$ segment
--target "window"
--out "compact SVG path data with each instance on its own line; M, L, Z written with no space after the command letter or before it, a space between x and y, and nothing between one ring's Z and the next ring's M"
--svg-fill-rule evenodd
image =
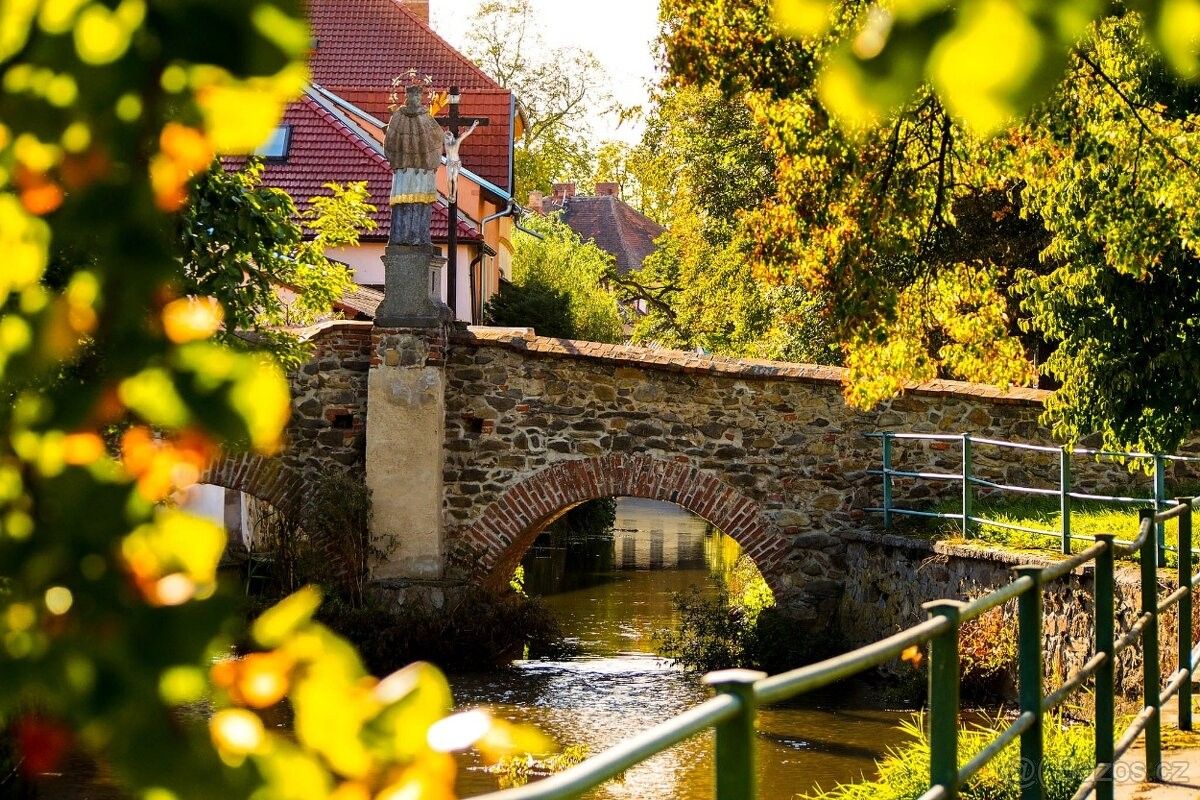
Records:
M255 150L255 154L271 160L283 160L287 158L290 141L291 125L282 125L275 128L263 144Z

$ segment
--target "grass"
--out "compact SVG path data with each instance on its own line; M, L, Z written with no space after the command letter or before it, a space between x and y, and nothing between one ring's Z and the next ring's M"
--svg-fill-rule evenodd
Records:
M1051 556L1061 554L1061 518L1058 497L1021 497L1017 498L980 498L975 501L973 516L1008 524L1044 530L1044 534L1027 533L985 523L977 527L974 536L969 539L964 538L958 522L942 521L938 538L960 544L976 545L981 543ZM1075 500L1071 506L1072 552L1079 552L1091 543L1074 537L1090 538L1096 534L1114 533L1119 540L1130 541L1137 537L1139 521L1138 508L1123 504ZM1168 547L1167 561L1170 566L1178 562L1173 551L1178 541L1178 525L1174 519L1166 523L1165 539ZM960 513L961 503L948 500L933 509L942 513ZM1136 560L1136 556L1127 556L1131 560Z
M929 787L930 746L922 719L918 717L900 726L912 739L909 743L893 749L877 764L879 777L875 780L837 786L833 790L800 796L800 800L917 800ZM1068 800L1093 769L1093 728L1087 725L1070 725L1052 717L1045 719L1043 780L1046 800ZM1003 750L960 789L959 796L965 800L1019 800L1022 789L1022 772L1019 745L1015 742ZM960 767L995 739L1008 723L998 716L993 722L961 728L959 736L959 761Z

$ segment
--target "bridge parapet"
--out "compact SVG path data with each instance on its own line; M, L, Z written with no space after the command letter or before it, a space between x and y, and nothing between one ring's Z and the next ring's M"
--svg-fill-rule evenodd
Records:
M917 387L903 397L869 413L848 408L840 395L844 371L830 367L725 359L678 352L544 338L505 331L474 330L454 337L446 362L445 523L454 569L479 579L501 581L548 522L582 500L606 496L646 497L677 502L740 540L776 592L798 616L827 621L847 571L841 532L871 525L861 510L878 503L879 482L866 471L877 462L878 444L863 435L884 426L915 430L972 430L984 435L1037 437L1043 392L1025 389L1002 392L993 387L943 381ZM715 502L697 505L688 493L701 488Z

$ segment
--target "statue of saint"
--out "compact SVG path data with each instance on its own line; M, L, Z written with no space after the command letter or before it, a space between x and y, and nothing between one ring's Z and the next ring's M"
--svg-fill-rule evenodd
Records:
M406 103L391 116L386 132L385 153L394 172L389 203L391 207L391 229L389 244L431 246L432 205L437 201L436 176L443 149L443 131L421 102L422 86L412 85L407 88Z
M472 123L471 127L456 138L449 130L444 133L444 146L446 154L449 192L449 199L451 203L457 203L457 195L458 179L462 165L459 149L463 141L474 132L480 123L477 119Z

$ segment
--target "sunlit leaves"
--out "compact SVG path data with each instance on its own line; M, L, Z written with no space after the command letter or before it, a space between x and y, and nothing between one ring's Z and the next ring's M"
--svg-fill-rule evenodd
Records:
M281 601L258 617L252 625L251 632L256 642L262 647L277 647L302 626L308 623L319 606L322 598L319 590L312 586L303 588Z
M154 520L140 526L123 539L120 546L121 555L134 583L149 603L156 605L179 605L197 596L210 596L215 589L216 567L225 544L225 533L210 521L176 510L164 510L156 513Z
M0 198L0 252L5 253L5 268L0 271L0 302L6 301L10 292L19 291L35 283L41 276L48 262L49 227L24 209L20 201L13 194L1 193Z
M1070 54L1093 24L1111 12L1107 4L1093 0L1041 4L1032 0L968 0L956 3L923 1L868 4L855 25L831 54L820 77L820 94L827 107L854 128L876 123L905 106L923 84L931 84L954 116L979 134L993 134L1019 118L1047 96L1062 77ZM1200 4L1192 0L1158 0L1145 4L1147 31L1178 74L1190 78L1200 73ZM811 0L774 0L774 17L781 30L814 43L829 32L840 4Z
M825 0L777 0L774 9L775 19L782 30L791 35L808 38L819 36L825 33L830 27L832 13L831 4Z
M1200 77L1200 3L1195 0L1160 0L1149 5L1148 31L1170 66L1182 76L1189 79Z
M474 747L490 761L517 753L550 751L552 745L539 733L495 719L481 710L446 718L452 708L449 687L441 673L429 664L413 664L377 682L368 676L353 649L310 618L320 595L310 588L288 598L264 614L254 626L256 641L272 648L217 662L211 669L219 704L226 708L215 715L209 728L224 758L231 764L254 758L274 796L347 799L382 797L452 798L456 766L447 753ZM299 748L282 735L265 729L255 710L267 708L282 700L286 691L295 716L295 735Z
M134 31L141 25L146 13L146 0L122 0L115 9L110 9L107 5L97 2L88 3L78 15L73 28L75 47L82 62L91 65L102 65L110 63L122 56L129 46Z
M209 338L220 329L224 316L223 309L215 297L187 297L170 302L163 308L162 317L164 331L169 339L176 344L180 344Z

